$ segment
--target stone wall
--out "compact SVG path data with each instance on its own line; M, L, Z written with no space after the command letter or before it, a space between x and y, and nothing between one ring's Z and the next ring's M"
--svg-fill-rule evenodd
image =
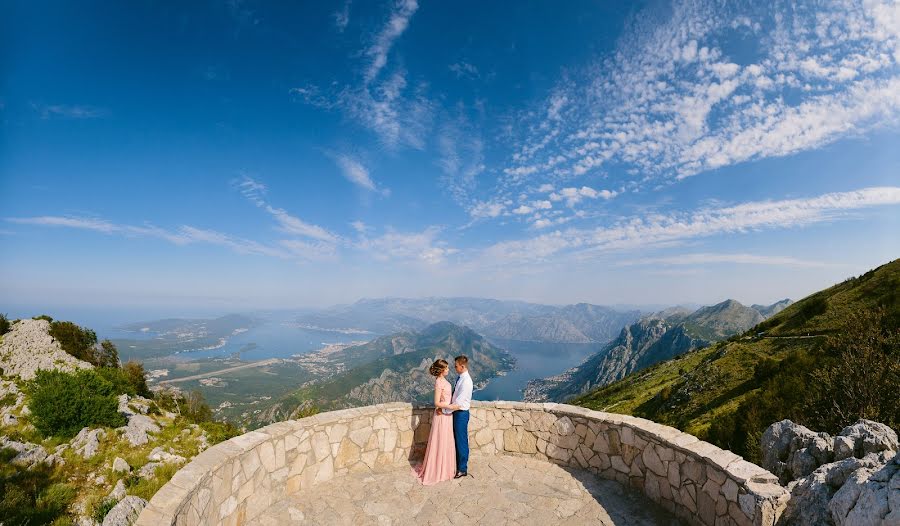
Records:
M528 456L586 471L632 486L689 523L712 526L727 525L773 525L789 497L771 473L731 453L667 426L631 416L593 411L569 405L502 402L474 402L470 422L470 446L474 453ZM348 473L390 470L423 456L433 409L394 402L326 413L303 419L274 424L214 446L185 466L154 496L137 521L140 526L219 524L247 524L280 498Z

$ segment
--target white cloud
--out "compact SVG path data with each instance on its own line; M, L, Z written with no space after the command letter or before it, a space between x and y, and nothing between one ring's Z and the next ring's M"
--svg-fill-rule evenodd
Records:
M372 59L364 76L367 84L376 78L387 62L387 56L395 40L403 34L409 25L409 20L418 8L417 0L397 0L390 15L387 23L377 35L373 43L365 53Z
M86 218L59 216L40 216L36 217L15 217L7 218L7 221L19 224L23 224L47 226L57 226L89 230L106 233L111 233L119 230L118 226L101 219Z
M577 74L567 75L536 108L518 120L511 137L516 151L504 171L509 184L530 183L529 179L565 179L614 167L639 186L658 178L681 178L735 164L814 149L900 121L900 9L893 0L856 0L819 4L785 4L766 9L741 4L678 0L663 14L654 6L635 18L611 56L601 57ZM733 57L721 44L735 38L736 31L742 39L752 39L755 54Z
M831 263L799 259L789 256L780 256L738 253L731 254L723 253L687 253L677 255L657 257L650 257L633 260L624 260L616 262L616 266L637 266L650 265L655 266L660 265L685 266L716 264L729 264L775 266L803 268L819 268L841 266Z
M479 74L477 67L467 62L462 61L457 63L452 64L447 68L459 78L477 78Z
M530 214L534 209L526 205L520 205L520 206L512 211L514 214L521 215Z
M900 187L872 187L855 191L826 194L811 198L752 202L726 207L700 209L691 213L658 214L645 217L623 218L611 226L588 229L569 229L522 240L502 241L483 250L482 260L487 264L523 263L546 258L563 253L578 253L579 257L588 257L614 250L659 246L722 234L798 227L841 218L848 211L880 206L900 204Z
M343 5L341 9L333 14L335 25L339 32L343 32L349 24L350 10L351 0L346 0Z
M264 198L267 189L265 185L246 175L234 183L234 184L248 200L271 215L276 221L281 232L291 235L297 235L331 243L335 243L339 241L338 237L323 227L310 223L290 214L286 210L271 206Z
M431 265L440 264L449 256L458 252L458 250L437 239L440 229L436 227L430 227L420 232L400 232L390 228L382 235L371 239L365 238L357 244L357 248L370 253L373 258L380 261L399 260L425 263Z
M551 184L547 184L545 183L540 186L537 191L541 193L545 193L554 191L554 186Z
M357 220L350 223L354 230L361 234L365 234L369 230L372 228L367 225L363 221Z
M376 186L370 176L368 169L358 161L346 155L338 155L332 156L338 165L344 177L354 184L366 190L372 191L376 191Z
M446 121L441 127L437 142L439 158L437 163L443 173L442 182L456 202L463 206L471 206L471 194L477 189L478 177L485 171L484 156L484 146L480 131L470 122L465 113L465 108L459 106L455 117Z
M608 200L617 195L617 191L603 190L598 191L590 187L582 186L581 188L569 187L563 188L557 192L551 193L549 196L550 201L558 201L565 200L568 207L573 207L585 198L592 199L602 198Z
M32 104L33 109L38 113L41 119L50 119L54 118L71 119L93 119L105 117L109 114L108 110L92 106L82 105L58 105Z
M469 214L473 219L494 218L499 216L504 213L506 206L502 203L494 201L487 201L485 202L476 202L469 210Z
M371 45L362 51L362 55L368 58L368 63L363 69L361 83L342 85L335 83L324 89L314 85L308 85L291 88L288 92L307 104L327 110L338 110L351 120L375 133L384 145L390 149L405 146L420 150L424 149L426 137L431 125L433 105L426 95L427 84L423 82L409 82L404 68L395 68L387 74L382 74L388 64L388 55L395 41L408 27L410 18L418 8L417 0L398 0L393 6L387 23L375 36Z

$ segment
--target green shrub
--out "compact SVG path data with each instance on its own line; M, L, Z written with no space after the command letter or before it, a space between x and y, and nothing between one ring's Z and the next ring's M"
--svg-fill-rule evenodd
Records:
M148 398L152 398L153 396L147 384L146 377L146 373L143 364L136 361L131 360L122 365L122 371L127 378L134 389L136 394Z
M99 350L95 350L96 365L102 367L119 367L119 358L116 346L109 339L105 339L101 342Z
M45 320L52 323L53 322L53 318L45 314L37 316L36 316L31 319L38 320Z
M113 393L117 395L122 394L127 394L133 396L141 396L151 398L152 394L147 386L144 370L142 365L136 362L127 362L122 368L108 367L98 367L94 371L105 380L111 384Z
M90 363L94 365L99 365L94 348L97 343L97 338L95 332L89 329L80 327L74 323L66 321L55 321L50 324L49 334L58 341L62 349L76 358Z
M82 370L75 373L66 373L59 371L46 371L40 370L28 387L29 400L28 405L32 415L32 423L45 436L57 436L65 438L73 436L82 428L99 426L118 427L125 424L125 419L119 412L114 385L102 377L102 373L92 370Z
M6 314L0 314L0 335L5 334L11 330L11 324Z

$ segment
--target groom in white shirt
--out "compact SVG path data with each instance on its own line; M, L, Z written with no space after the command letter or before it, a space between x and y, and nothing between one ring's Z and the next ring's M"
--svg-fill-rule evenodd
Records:
M451 405L455 405L459 408L453 411L453 428L456 450L457 472L454 478L468 477L467 468L469 454L468 435L469 412L473 389L473 382L468 370L468 358L462 355L455 358L455 367L458 377L451 399Z

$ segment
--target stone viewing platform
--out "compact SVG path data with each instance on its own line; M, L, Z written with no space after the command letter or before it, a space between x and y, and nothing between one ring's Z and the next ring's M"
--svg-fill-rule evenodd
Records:
M155 495L135 523L142 526L220 524L346 523L423 524L509 523L566 524L667 524L677 518L689 524L773 526L789 497L771 473L735 455L678 430L643 419L560 404L474 402L470 421L471 477L422 488L411 475L410 466L423 455L433 409L401 403L383 404L319 414L308 418L274 424L213 446L184 467Z

